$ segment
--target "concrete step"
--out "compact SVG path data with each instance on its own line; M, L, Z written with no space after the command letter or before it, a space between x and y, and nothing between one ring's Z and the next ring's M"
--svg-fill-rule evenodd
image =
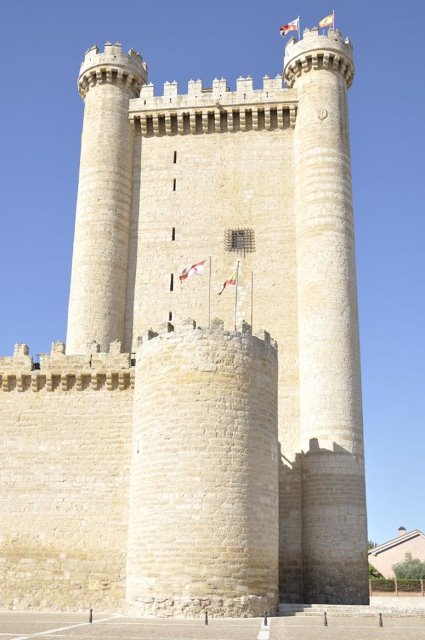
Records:
M392 603L384 603L377 605L351 605L301 604L279 603L278 616L299 616L303 617L318 616L323 616L324 612L329 616L376 616L380 613L387 615L404 615L425 616L425 607L419 605L423 603L406 603L400 602L401 598L396 604Z

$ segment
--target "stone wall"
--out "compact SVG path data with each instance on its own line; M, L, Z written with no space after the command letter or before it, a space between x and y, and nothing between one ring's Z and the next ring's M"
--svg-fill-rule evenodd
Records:
M125 562L127 543L128 497L132 412L132 392L128 355L94 353L86 358L66 357L60 344L54 346L51 355L43 357L40 370L33 370L27 347L19 346L13 358L0 358L0 432L2 444L0 451L0 585L0 608L70 610L94 608L114 610L123 606L125 585Z
M148 329L169 320L180 324L188 317L196 317L200 326L208 325L208 263L204 277L192 277L180 284L178 276L185 267L204 259L212 258L211 291L211 315L223 318L227 327L234 323L235 287L229 287L219 296L223 283L234 271L238 260L240 264L237 315L238 327L243 319L251 324L251 271L254 275L253 330L274 325L273 333L282 354L279 373L279 437L284 455L291 459L299 449L297 317L293 157L293 130L288 126L282 129L205 134L143 137L139 129L135 144L134 193L131 227L127 300L125 349L135 351L138 337ZM224 241L226 229L251 228L255 236L255 252L227 252Z
M267 334L264 341L251 336L247 325L244 333L225 332L219 320L211 329L198 330L189 322L183 331L164 333L143 342L138 351L135 391L133 456L130 503L127 601L132 611L144 615L198 615L204 609L214 616L262 615L264 611L275 612L278 600L278 519L277 354Z
M302 465L303 505L302 540L304 555L304 602L310 603L353 604L369 604L367 549L367 528L365 504L364 464L361 458L336 447L331 451L319 448L316 442L312 441L309 451L303 456Z

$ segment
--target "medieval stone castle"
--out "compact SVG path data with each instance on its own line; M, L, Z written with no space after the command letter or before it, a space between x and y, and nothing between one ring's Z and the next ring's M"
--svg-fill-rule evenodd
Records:
M187 95L179 94L177 84L167 82L160 97L147 81L147 66L135 50L125 54L118 43L86 51L77 87L85 103L67 342L54 342L51 352L34 361L26 345L17 344L13 356L0 358L1 494L0 551L0 608L129 610L140 615L257 615L275 611L279 601L358 604L368 602L367 544L361 394L347 98L354 72L351 43L331 28L326 36L312 28L286 45L283 77L263 78L263 89L254 89L252 78L239 78L232 92L224 79L215 79L208 89L198 80L189 82ZM206 275L178 282L182 268L206 259ZM239 261L238 299L232 286L216 295Z

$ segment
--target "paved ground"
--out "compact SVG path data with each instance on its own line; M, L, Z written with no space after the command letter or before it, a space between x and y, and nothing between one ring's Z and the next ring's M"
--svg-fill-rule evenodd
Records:
M266 628L261 619L210 619L207 627L202 620L140 619L108 614L95 614L93 625L89 624L87 615L71 614L0 612L0 640L41 640L45 639L74 640L329 640L425 640L425 619L420 617L396 617L384 616L383 621L384 626L380 629L377 617L365 616L328 617L328 626L324 627L322 617L317 616L271 618Z

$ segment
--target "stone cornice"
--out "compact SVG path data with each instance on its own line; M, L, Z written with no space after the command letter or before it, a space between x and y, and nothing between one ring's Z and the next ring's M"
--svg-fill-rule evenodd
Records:
M154 136L237 132L294 128L296 120L297 101L250 105L234 105L225 108L221 105L212 105L208 107L150 110L139 112L130 112L130 119L140 126L141 136Z
M108 391L118 390L122 391L130 388L134 388L134 371L100 371L92 370L73 372L70 371L66 372L53 369L48 372L41 371L27 372L9 372L0 374L0 389L4 392L11 392L15 391L20 392L31 391L36 392L44 390L48 392L59 391L72 391L99 390L104 388Z
M129 92L131 98L139 95L143 83L141 79L127 72L128 71L117 66L109 66L107 67L103 64L91 69L79 76L78 83L78 90L81 97L84 100L90 88L104 84L114 84L120 86Z

